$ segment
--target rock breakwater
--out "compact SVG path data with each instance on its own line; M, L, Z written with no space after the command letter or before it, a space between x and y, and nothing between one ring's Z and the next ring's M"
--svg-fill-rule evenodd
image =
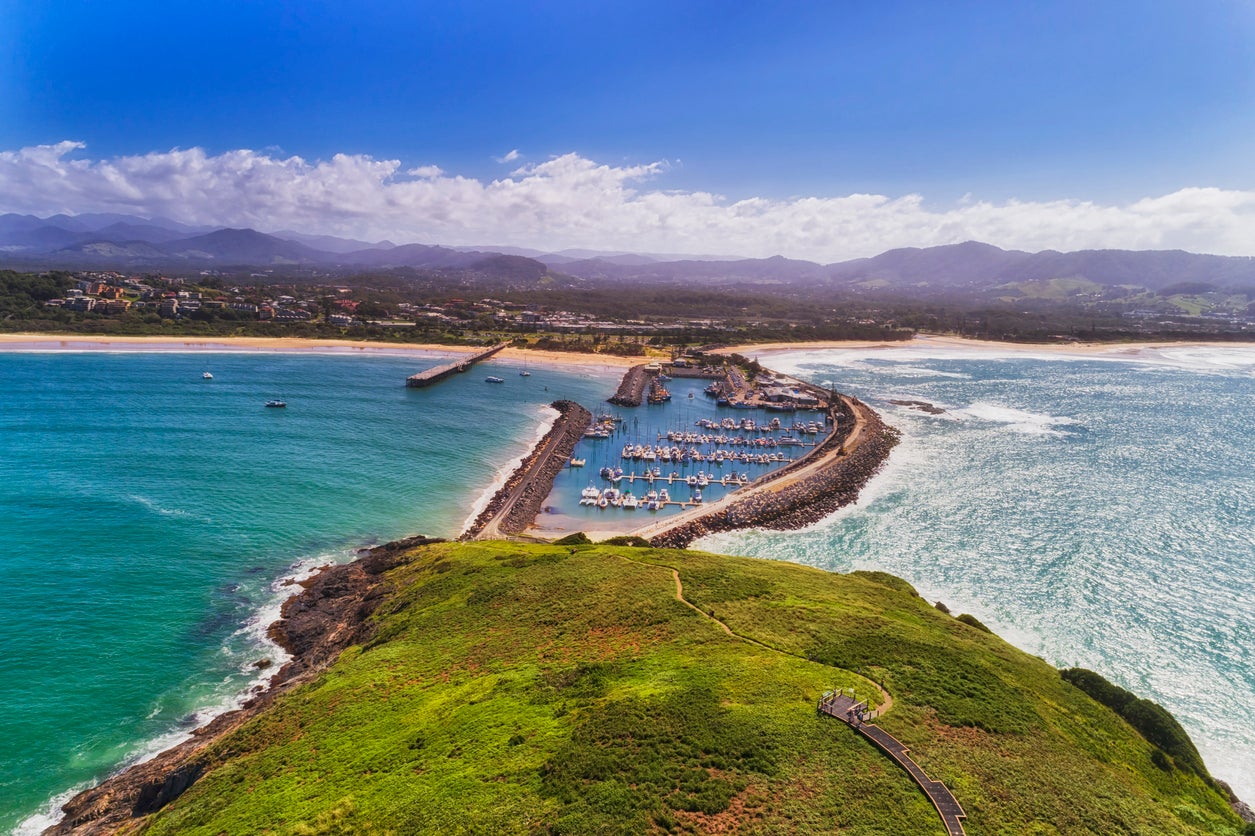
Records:
M551 405L560 412L560 417L514 471L475 520L459 538L460 540L495 539L502 535L517 535L531 525L540 511L557 475L566 465L577 443L593 418L587 409L571 401L559 400Z
M778 530L798 529L815 523L842 507L855 501L864 485L879 471L898 439L898 432L885 424L875 412L854 398L847 404L844 399L840 402L852 419L856 409L862 425L857 443L849 450L845 449L854 421L838 420L838 429L811 456L771 475L754 487L774 482L779 486L754 490L743 498L656 535L649 540L653 547L685 548L695 539L718 532L757 527ZM816 455L821 459L816 466Z
M649 375L645 372L645 364L630 367L622 379L615 394L607 399L609 403L627 407L637 407L642 404L645 388L648 382Z

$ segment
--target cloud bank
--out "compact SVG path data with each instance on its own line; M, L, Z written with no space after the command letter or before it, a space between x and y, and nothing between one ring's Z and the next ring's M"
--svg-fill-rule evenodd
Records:
M399 161L344 154L317 161L243 149L210 156L200 147L94 160L84 154L83 143L64 142L0 152L0 211L36 214L110 212L166 217L191 224L282 230L404 242L513 245L555 250L569 247L646 252L690 252L762 257L780 254L825 262L872 255L893 247L929 246L973 240L1023 250L1104 248L1169 249L1247 256L1255 249L1255 191L1191 188L1122 205L1105 205L1083 200L989 202L970 198L948 207L929 207L918 194L728 200L711 192L666 190L666 162L613 167L571 153L516 168L506 177L487 181L450 174L432 164L404 168Z

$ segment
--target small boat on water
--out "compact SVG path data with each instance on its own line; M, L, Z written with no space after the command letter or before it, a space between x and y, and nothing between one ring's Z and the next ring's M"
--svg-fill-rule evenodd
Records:
M270 408L286 408L286 402L281 400L270 400L265 403L265 407Z
M569 461L570 467L582 467L586 464L586 460L584 459L572 457Z
M208 371L204 371L201 378L208 380L212 380L214 375Z
M524 377L530 377L531 373L527 370L523 370L519 372L519 376Z
M504 383L504 379L499 377L493 376L489 376L485 378L485 382L490 383L500 384Z

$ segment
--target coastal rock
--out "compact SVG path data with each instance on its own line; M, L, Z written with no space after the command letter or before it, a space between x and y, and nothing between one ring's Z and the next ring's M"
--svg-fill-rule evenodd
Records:
M641 405L648 378L644 364L631 367L625 374L615 394L607 400L613 404L628 407L637 407Z
M346 647L368 641L374 630L370 617L386 591L382 573L404 561L407 549L441 541L417 536L376 547L353 563L326 567L300 584L304 590L284 603L280 618L267 633L294 657L273 676L267 690L250 698L241 709L225 713L192 732L192 737L148 761L130 767L74 797L63 806L63 820L44 831L44 836L95 836L131 830L137 819L160 809L185 791L216 764L206 753L207 747L269 706L276 695L306 681L330 664Z

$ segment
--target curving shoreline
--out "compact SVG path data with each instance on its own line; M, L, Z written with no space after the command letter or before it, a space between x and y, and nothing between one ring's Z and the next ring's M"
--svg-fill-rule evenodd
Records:
M385 593L383 574L399 564L408 549L444 540L418 535L366 550L351 563L328 566L298 584L303 589L283 604L280 620L269 626L268 635L293 657L272 677L268 686L238 709L220 715L192 732L193 737L145 761L128 767L68 800L61 808L61 820L43 831L44 836L91 836L122 831L141 818L160 809L186 791L221 755L211 749L215 743L273 705L276 698L320 674L349 646L369 640L374 630L370 617Z
M65 805L66 819L46 833L105 833L134 819L135 812L156 803L155 810L192 784L208 761L200 760L214 741L265 709L276 696L323 670L346 645L370 639L365 621L372 610L372 591L382 594L382 590L349 568L372 559L375 554L399 546L393 542L346 566L327 569L302 585L305 589L284 605L284 618L273 625L271 634L293 655L290 673L287 665L273 679L271 688L240 711L251 712L230 720L236 711L221 716L195 732L195 737L80 794ZM808 482L789 510L765 497L761 506L744 507L751 494L747 491L717 516L715 505L707 506L698 521L688 521L688 540L731 528L762 527L780 530L807 526L852 500L889 455L889 446L878 452L872 448L884 432L893 433L869 407L866 411L881 427L876 430L868 419L865 440L846 449L847 476L839 478L835 471L825 475L784 468L762 480L762 488L778 481L774 493L783 494L805 478L827 478L826 483ZM185 746L196 743L185 754L173 755ZM867 457L856 459L867 444ZM143 768L161 762L149 773ZM347 643L340 646L337 637L344 637ZM527 458L518 470L528 469ZM859 482L857 478L863 470L867 475ZM77 816L71 825L71 808Z

